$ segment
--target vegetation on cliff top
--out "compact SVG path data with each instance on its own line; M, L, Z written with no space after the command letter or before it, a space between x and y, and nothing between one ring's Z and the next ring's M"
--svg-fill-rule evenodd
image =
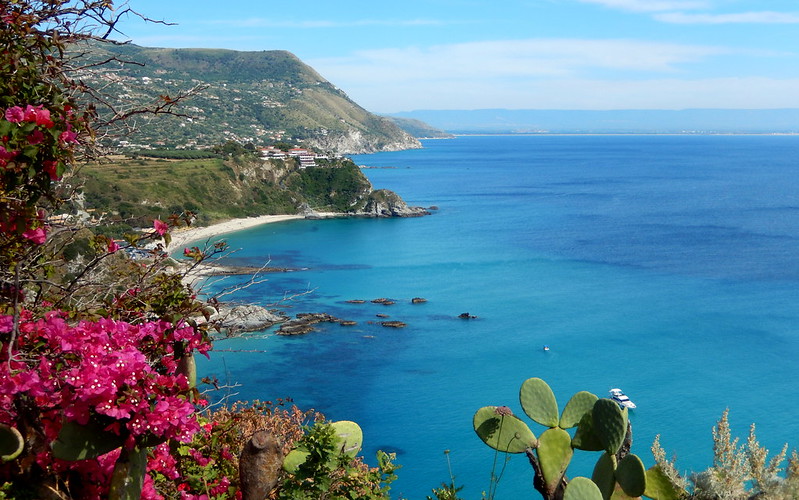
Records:
M104 86L103 98L120 109L130 101L148 102L162 95L172 95L178 91L198 87L202 89L181 111L182 116L154 117L143 116L137 121L134 133L110 139L113 144L135 149L142 147L207 147L230 140L263 145L276 141L301 142L318 150L342 153L355 153L420 147L418 141L395 125L393 121L370 113L348 98L346 94L288 51L243 52L217 49L179 49L149 48L128 44L124 45L90 44L86 48L92 60L114 59L100 71L88 69L77 76L91 85ZM122 63L134 60L137 64Z

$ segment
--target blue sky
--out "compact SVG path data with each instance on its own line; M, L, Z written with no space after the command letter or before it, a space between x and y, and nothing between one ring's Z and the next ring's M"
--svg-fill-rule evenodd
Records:
M369 111L385 113L423 109L582 109L799 108L799 0L405 0L401 2L362 0L272 2L268 0L130 0L130 7L150 17L176 23L173 27L126 20L120 27L130 41L144 46L222 48L253 51L282 49L292 52Z

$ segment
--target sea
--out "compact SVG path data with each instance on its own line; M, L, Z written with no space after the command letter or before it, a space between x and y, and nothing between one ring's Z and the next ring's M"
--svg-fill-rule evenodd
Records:
M374 465L376 450L394 452L400 468L391 498L423 499L453 476L463 499L479 499L491 486L492 473L499 477L497 499L535 499L531 469L524 455L498 456L475 435L471 418L482 405L507 405L539 435L544 429L523 415L517 394L524 379L539 376L552 387L561 409L575 392L587 390L602 398L618 386L638 405L632 412L633 448L648 468L654 463L650 449L655 437L685 475L713 465L712 430L727 408L733 434L744 443L753 423L760 443L775 455L786 442L791 450L799 446L799 135L517 135L513 136L462 136L445 140L423 140L423 149L353 156L376 189L391 189L413 206L431 207L431 215L416 218L299 220L270 224L224 236L234 253L225 258L229 264L291 268L292 272L269 274L224 299L281 308L285 313L323 312L358 323L354 326L321 323L315 333L285 338L268 330L218 342L210 359L199 363L200 374L237 386L228 393L237 400L273 400L289 397L301 408L321 411L331 420L355 420L364 431L363 457ZM577 451L567 476L589 476L599 454ZM249 277L231 277L207 282L204 291L216 293L248 283ZM386 320L405 322L404 329L381 326ZM394 305L373 304L376 298L392 298Z

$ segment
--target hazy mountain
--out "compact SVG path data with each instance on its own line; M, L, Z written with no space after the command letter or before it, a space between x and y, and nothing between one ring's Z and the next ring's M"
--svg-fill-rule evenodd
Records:
M420 147L418 141L395 125L391 120L370 113L351 100L348 96L291 53L284 51L241 52L229 50L149 48L133 45L104 45L91 48L90 60L112 58L133 63L112 62L101 67L82 71L78 76L102 91L106 99L121 107L137 102L156 102L160 96L171 96L199 85L206 87L199 96L188 101L179 109L189 117L164 117L150 118L140 115L134 121L137 133L120 139L132 147L202 147L233 140L258 146L283 141L291 143L300 142L317 150L341 153L355 153Z
M433 127L419 120L410 118L403 118L392 116L388 116L396 125L416 138L450 138L454 137L453 134L444 131Z
M391 116L416 119L451 133L700 133L799 133L799 109L774 109L752 110L718 109L658 110L618 110L612 111L484 109L480 110L421 110L392 114Z

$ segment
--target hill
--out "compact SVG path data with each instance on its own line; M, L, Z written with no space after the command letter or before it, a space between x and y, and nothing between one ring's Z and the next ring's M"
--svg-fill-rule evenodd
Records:
M201 148L234 140L243 144L265 145L280 141L303 144L316 150L345 154L418 148L421 144L389 119L372 114L355 103L345 94L288 51L241 52L232 50L147 48L130 44L104 45L88 47L81 63L113 59L103 67L82 69L77 76L94 87L103 89L103 98L119 109L132 102L156 102L164 96L174 96L197 86L205 87L200 94L186 102L178 111L189 116L151 118L140 114L135 121L135 133L111 138L111 146L136 149L158 147Z
M421 110L392 114L396 117L416 119L451 133L469 134L476 133L624 133L705 134L746 133L756 134L767 133L799 133L799 109L773 109L751 110L721 109L653 110L617 110L607 111L585 110L529 110L483 109L479 110Z
M72 214L87 216L102 214L104 223L114 222L118 232L133 226L148 226L153 218L167 219L171 215L189 211L195 213L199 226L221 220L271 214L311 214L315 211L375 217L424 215L426 211L417 207L409 207L394 193L384 190L375 190L360 169L348 158L318 160L315 167L301 168L297 159L262 159L248 152L207 158L168 159L141 156L127 157L118 155L97 163L84 165L68 183L81 186L82 195L72 208Z

